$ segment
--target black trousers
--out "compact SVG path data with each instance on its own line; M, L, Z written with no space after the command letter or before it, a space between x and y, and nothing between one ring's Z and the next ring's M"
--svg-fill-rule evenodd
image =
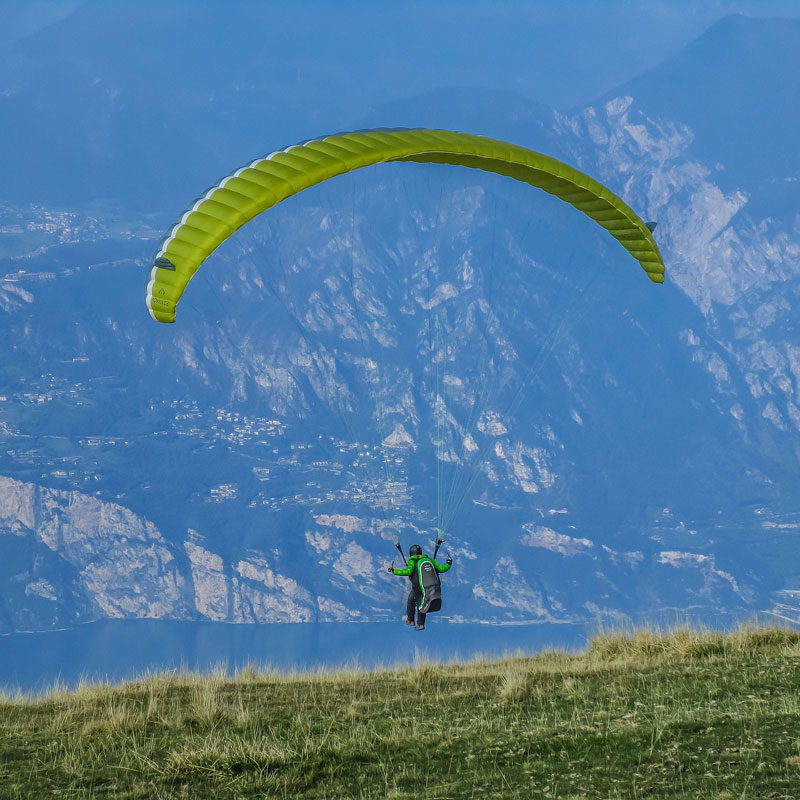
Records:
M414 622L415 611L416 609L416 624L421 625L425 625L426 614L417 608L418 603L422 600L422 592L414 586L408 594L406 613L408 620Z

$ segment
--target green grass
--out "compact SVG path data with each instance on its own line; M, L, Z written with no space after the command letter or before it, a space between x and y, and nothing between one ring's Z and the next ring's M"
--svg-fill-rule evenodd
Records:
M598 635L582 655L552 652L497 661L364 672L317 673L287 676L249 668L231 679L222 673L157 675L121 686L88 685L35 698L20 696L0 698L0 798L342 798L588 798L800 798L800 632L750 628L725 635L688 629Z

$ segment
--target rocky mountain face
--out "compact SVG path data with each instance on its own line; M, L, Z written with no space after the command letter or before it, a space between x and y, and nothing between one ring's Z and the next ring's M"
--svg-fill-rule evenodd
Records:
M0 630L45 630L106 616L265 622L393 618L404 587L382 569L395 553L393 541L430 543L441 526L457 567L446 576L446 614L454 620L561 621L681 612L765 610L800 620L796 546L800 515L794 492L800 452L800 338L793 313L800 260L800 163L783 138L798 126L796 69L800 32L789 23L726 19L670 62L587 108L561 114L498 94L490 132L562 157L608 184L647 219L653 219L669 273L665 286L653 286L625 252L575 210L509 181L471 171L397 164L355 174L293 198L240 231L207 262L187 290L175 326L158 326L147 317L143 301L146 266L170 218L81 205L66 209L6 203L0 215L0 337L5 344L0 374ZM463 102L463 92L441 92L384 110L387 123L425 108L435 125L476 130L475 108ZM694 105L670 90L676 75L693 88ZM775 102L784 108L780 128L758 116Z

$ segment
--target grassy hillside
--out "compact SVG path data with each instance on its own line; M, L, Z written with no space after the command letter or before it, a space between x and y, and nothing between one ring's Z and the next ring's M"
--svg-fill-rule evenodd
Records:
M474 798L800 798L800 633L781 629L751 629L727 635L687 630L597 636L583 654L548 653L499 661L378 671L286 676L249 669L235 676L159 675L122 686L89 685L39 698L5 697L0 702L0 797L23 798Z

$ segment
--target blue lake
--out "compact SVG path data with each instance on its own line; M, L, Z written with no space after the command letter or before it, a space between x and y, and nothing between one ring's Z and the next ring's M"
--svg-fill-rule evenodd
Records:
M578 648L586 644L587 629L582 625L551 624L516 626L432 623L419 633L399 622L237 625L222 623L142 620L120 621L96 621L73 629L41 633L17 633L0 637L0 687L37 691L58 682L72 687L80 680L119 682L152 671L183 669L206 671L222 666L231 673L250 664L273 667L285 671L358 666L368 668L426 660L443 661L472 658L480 654L495 657L518 651L533 652L553 647Z
M186 669L205 672L221 667L232 673L252 663L285 671L358 666L366 668L433 661L468 660L482 655L493 659L507 654L532 653L554 648L581 650L597 631L600 623L499 625L461 624L431 619L425 631L417 632L398 622L240 625L208 622L187 622L152 620L104 620L66 630L41 633L17 633L0 636L0 688L6 691L40 691L57 683L72 687L81 680L121 682L154 671ZM722 630L755 618L718 614L693 617L674 613L640 620L639 624L671 627L677 622L688 622ZM763 618L761 623L776 624L771 618Z

